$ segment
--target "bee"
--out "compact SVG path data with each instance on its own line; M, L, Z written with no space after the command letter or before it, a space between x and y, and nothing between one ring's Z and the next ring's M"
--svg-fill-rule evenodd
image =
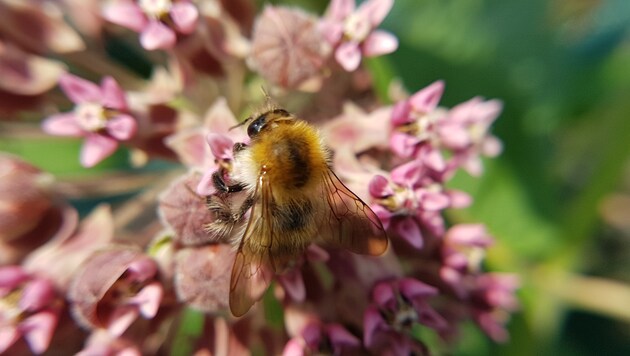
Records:
M235 222L242 219L249 211L249 218L239 238L234 241L237 249L231 273L229 301L230 309L234 316L242 316L261 298L275 274L279 274L291 267L311 243L343 248L355 253L374 256L384 253L388 245L388 240L382 224L376 214L358 197L344 185L331 169L330 153L316 128L281 108L273 108L261 114L250 117L238 126L246 125L250 143L246 145L237 143L234 147L234 158L229 177L229 185L224 172L217 171L213 177L213 182L218 191L225 195L242 191L247 194L237 212L224 214L224 221L231 219Z

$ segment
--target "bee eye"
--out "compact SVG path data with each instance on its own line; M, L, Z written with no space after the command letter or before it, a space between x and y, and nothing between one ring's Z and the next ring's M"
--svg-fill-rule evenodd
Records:
M247 132L249 137L252 138L255 136L262 130L266 123L266 115L264 114L262 115L261 115L252 122L248 127Z

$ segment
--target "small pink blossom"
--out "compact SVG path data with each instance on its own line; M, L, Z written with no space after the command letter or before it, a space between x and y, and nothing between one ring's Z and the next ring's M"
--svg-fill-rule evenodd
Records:
M446 320L429 305L428 299L438 294L438 289L412 278L402 278L397 280L378 283L374 288L372 294L373 304L366 311L364 317L364 344L368 349L381 351L388 350L408 353L409 348L417 347L412 340L408 338L407 333L415 323L420 323L437 330L444 329L447 325Z
M310 322L302 331L299 335L289 340L283 351L283 356L290 356L309 355L323 353L338 355L358 353L361 351L361 344L360 340L341 325L336 323L328 324L322 324L315 322Z
M58 322L61 305L61 301L56 295L53 284L49 280L32 275L28 273L18 266L5 266L0 268L0 353L6 352L19 338L24 338L32 352L36 354L40 354L47 350Z
M136 132L137 126L136 120L129 114L124 92L112 77L105 77L102 81L100 87L93 83L71 74L64 74L59 81L61 88L75 105L75 109L71 112L56 114L49 117L43 122L42 127L47 133L55 135L81 137L85 138L80 157L81 164L86 167L92 167L113 153L118 147L120 141L126 141L133 137Z
M384 19L393 5L394 0L370 0L363 2L355 11L355 0L332 0L325 16L320 25L325 37L335 49L335 60L347 71L353 71L357 69L363 56L369 57L387 54L396 50L398 46L398 41L395 36L388 32L376 29Z
M115 0L108 3L103 10L103 15L107 20L140 33L140 43L146 50L167 49L172 48L177 40L177 34L191 34L195 29L197 25L199 14L197 7L188 0Z
M121 246L114 245L96 253L87 260L75 275L68 294L75 317L78 322L89 328L105 328L114 336L120 336L140 315L148 319L153 318L157 313L163 294L163 287L157 279L157 266L155 262L133 247Z
M519 305L515 292L520 286L520 280L517 275L498 273L486 273L476 277L475 282L475 287L472 292L473 308L473 318L479 325L482 330L496 342L503 342L507 341L509 336L504 324L509 320L510 313L518 309Z
M461 168L476 176L480 174L482 169L480 155L495 156L502 150L500 141L488 133L490 126L498 116L502 108L501 102L494 100L485 101L480 98L474 98L458 105L447 111L437 107L445 86L442 81L438 81L412 95L409 99L398 102L394 107L391 118L393 130L390 140L390 146L393 152L404 158L414 157L422 161L425 166L433 171L436 178L443 181L452 176L456 169ZM448 160L444 158L450 156Z
M393 169L389 179L380 175L375 175L369 185L370 193L376 203L371 206L383 223L383 225L417 249L421 249L424 244L423 232L428 232L439 237L444 231L444 222L440 212L448 207L464 206L467 198L457 191L446 191L442 185L431 178L428 171L421 161L416 159L401 165Z
M446 232L442 249L442 265L440 271L441 278L452 287L457 295L461 298L465 297L468 293L466 285L463 281L468 274L479 272L482 259L485 257L485 250L495 241L489 235L484 225L480 224L460 224L452 227Z
M330 52L330 48L318 30L316 18L312 15L298 9L277 6L266 6L254 25L250 58L250 66L263 77L272 83L288 89L299 89L305 91L315 91L320 88L323 79L322 69L328 58Z

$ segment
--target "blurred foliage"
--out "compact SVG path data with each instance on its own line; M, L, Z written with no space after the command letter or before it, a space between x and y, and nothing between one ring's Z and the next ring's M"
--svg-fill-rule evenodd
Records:
M444 79L448 85L441 104L450 107L476 95L503 100L504 111L493 130L504 142L504 152L499 158L485 162L486 173L480 178L458 175L452 185L474 193L475 203L464 212L451 212L451 218L458 221L478 221L486 223L498 241L488 257L489 269L518 272L524 281L521 296L524 310L510 322L511 342L504 345L490 345L476 329L466 329L457 353L463 355L487 354L516 355L547 354L629 354L628 313L616 314L630 306L630 298L620 305L607 305L607 290L580 290L588 284L588 275L618 278L611 283L627 293L630 276L626 263L613 263L603 254L612 252L599 246L603 235L619 250L630 251L630 235L602 224L598 206L607 195L622 189L630 151L630 2L626 0L591 1L581 0L467 0L398 0L383 26L399 36L400 49L377 65L379 75L388 66L411 93L438 79ZM561 292L570 283L570 292ZM618 256L629 255L616 250Z

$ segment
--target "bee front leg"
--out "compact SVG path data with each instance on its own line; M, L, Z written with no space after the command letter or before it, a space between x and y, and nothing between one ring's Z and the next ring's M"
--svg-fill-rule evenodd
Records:
M239 192L244 189L244 185L237 183L232 185L228 185L225 181L223 177L224 177L225 170L221 168L213 173L212 177L212 181L215 188L218 192L225 193L230 193Z

